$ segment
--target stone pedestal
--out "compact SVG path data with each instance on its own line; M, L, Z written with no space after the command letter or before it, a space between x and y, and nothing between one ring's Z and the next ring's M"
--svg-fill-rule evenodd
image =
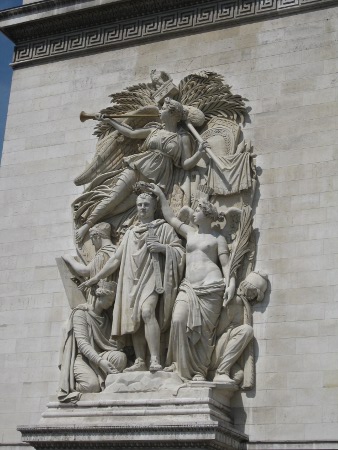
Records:
M56 401L49 403L37 426L19 427L23 440L38 449L52 448L57 449L72 448L76 449L95 448L156 448L176 449L185 447L206 449L217 448L227 450L241 450L248 437L232 428L230 400L237 387L233 386L225 386L219 383L201 382L184 383L176 374L138 372L128 374L110 375L107 380L107 389L101 393L83 395L77 404L62 404Z

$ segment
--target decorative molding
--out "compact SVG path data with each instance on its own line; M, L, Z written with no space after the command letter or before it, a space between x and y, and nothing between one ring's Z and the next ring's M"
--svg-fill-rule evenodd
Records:
M230 25L242 21L259 20L268 16L278 16L336 5L336 0L215 0L211 1L193 0L131 0L91 7L83 6L91 0L82 0L83 8L79 11L75 11L76 0L47 0L0 13L0 26L2 21L16 18L16 24L9 24L0 28L16 45L13 67L54 59L58 59L109 48L135 44L144 41L167 38L172 34L177 35ZM32 20L27 19L31 14L43 14L43 18ZM68 5L66 13L57 10ZM54 14L50 14L53 9Z
M92 426L88 425L78 426L30 426L18 427L24 441L37 449L82 449L121 449L125 448L130 449L142 448L147 449L162 448L173 449L188 448L210 450L241 450L248 439L246 435L232 428L214 424L207 425L193 424L191 425L145 426Z
M247 450L307 450L311 449L322 450L338 450L338 441L336 440L319 441L315 440L307 441L306 440L302 441L288 440L290 441L268 441L264 442L258 441L249 442L247 445Z

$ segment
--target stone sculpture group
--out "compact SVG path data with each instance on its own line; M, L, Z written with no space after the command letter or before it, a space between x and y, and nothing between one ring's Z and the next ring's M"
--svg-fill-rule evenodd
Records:
M104 389L104 381L108 374L139 372L175 372L183 381L218 383L224 387L252 388L254 384L254 359L251 303L262 301L267 287L267 275L255 270L255 238L252 227L252 206L257 182L254 156L251 144L244 141L240 123L244 124L247 112L242 96L234 95L218 74L206 71L188 75L176 87L169 75L164 72L151 71L151 83L138 84L111 96L113 105L95 114L81 113L81 120L96 119L97 151L92 164L74 181L78 185L87 185L82 195L73 202L74 231L78 257L63 256L71 278L83 293L83 301L74 306L74 298L69 298L72 310L66 329L60 356L61 375L59 401L76 401L82 393L96 393Z

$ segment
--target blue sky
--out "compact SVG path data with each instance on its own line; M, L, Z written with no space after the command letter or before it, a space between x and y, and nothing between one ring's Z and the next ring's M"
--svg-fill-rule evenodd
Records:
M0 35L0 159L2 151L4 134L8 105L9 96L12 74L12 68L8 65L12 62L13 49L13 45L10 40L5 37L1 32ZM2 10L22 5L22 0L0 0L0 10Z

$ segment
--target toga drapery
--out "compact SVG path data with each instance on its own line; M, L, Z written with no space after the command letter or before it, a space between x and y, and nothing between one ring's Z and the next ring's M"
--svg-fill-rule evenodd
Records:
M145 242L149 236L148 224L142 224L129 229L126 233L121 243L122 253L113 317L112 336L119 336L136 332L140 324L142 303L155 291L155 278L151 255ZM159 253L162 280L164 291L159 298L159 323L163 332L170 324L172 310L176 297L178 287L183 274L185 258L185 251L180 240L172 227L163 220L158 219L153 221L151 225L160 243L166 245L166 255Z

